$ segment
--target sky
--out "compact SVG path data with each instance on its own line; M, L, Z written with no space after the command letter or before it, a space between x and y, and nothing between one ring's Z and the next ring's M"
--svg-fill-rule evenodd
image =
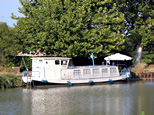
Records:
M20 0L0 0L0 22L2 22L2 18L3 18L3 22L6 22L9 27L14 27L13 23L14 24L15 23L16 25L17 21L12 19L11 18L11 13L14 13L15 16L20 16L21 17L24 15L18 12L18 7L21 7L21 5L19 1Z

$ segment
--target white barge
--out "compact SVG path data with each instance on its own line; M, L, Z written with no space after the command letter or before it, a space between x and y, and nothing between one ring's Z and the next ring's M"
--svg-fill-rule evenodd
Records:
M109 82L113 82L117 81L126 80L129 76L129 72L125 72L124 74L120 74L117 66L102 65L92 66L72 66L72 63L71 58L57 57L35 57L37 58L32 58L32 68L31 75L28 75L27 72L28 71L24 72L22 79L25 83L29 82L31 82L35 85L68 85L87 84L93 84ZM29 80L30 77L30 81Z

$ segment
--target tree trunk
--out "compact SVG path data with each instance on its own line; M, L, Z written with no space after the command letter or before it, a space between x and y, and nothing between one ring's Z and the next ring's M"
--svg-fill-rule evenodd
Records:
M144 45L137 45L136 53L134 62L134 66L136 66L140 63L141 57L143 46Z

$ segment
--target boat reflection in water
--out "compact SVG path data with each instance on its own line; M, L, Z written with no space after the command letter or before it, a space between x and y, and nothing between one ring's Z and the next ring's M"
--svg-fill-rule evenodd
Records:
M145 82L144 84L137 84L133 83L127 84L121 84L105 85L85 86L79 87L81 86L73 87L65 87L41 89L23 89L23 108L25 112L31 112L27 114L38 115L43 115L41 114L48 115L80 115L78 114L85 115L135 115L140 114L144 110L145 114L152 115L154 103L154 90L153 92L154 86L154 82L150 83Z

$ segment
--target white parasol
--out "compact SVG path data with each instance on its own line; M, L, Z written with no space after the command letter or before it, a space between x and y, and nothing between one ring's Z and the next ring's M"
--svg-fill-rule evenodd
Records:
M104 58L106 61L109 60L123 60L121 61L128 60L132 60L132 57L131 57L118 53L115 54L110 56L108 56Z

